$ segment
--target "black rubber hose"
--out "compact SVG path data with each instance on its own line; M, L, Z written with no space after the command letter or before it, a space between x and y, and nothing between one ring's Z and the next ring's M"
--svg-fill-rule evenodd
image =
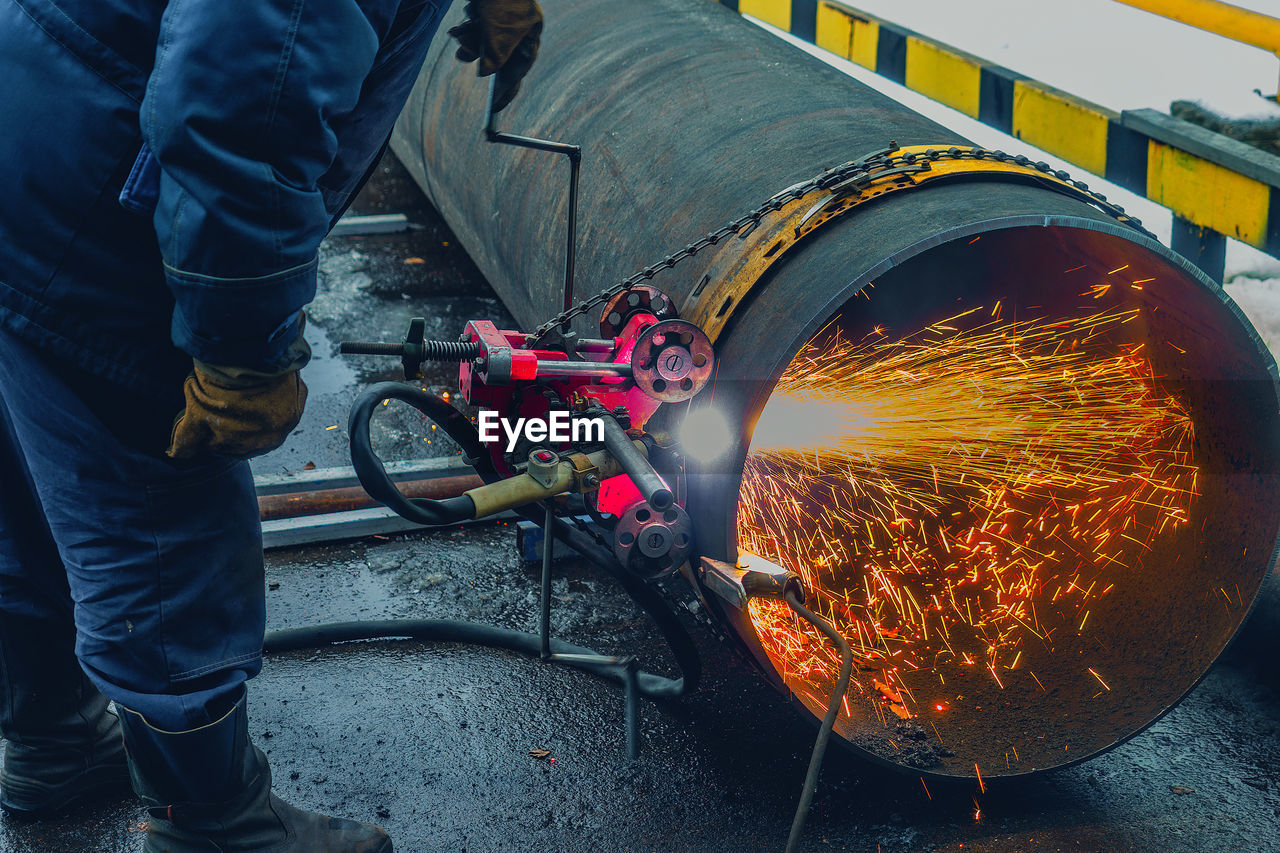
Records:
M812 624L839 649L842 661L837 682L833 688L826 714L822 722L811 754L811 758L785 850L789 853L795 853L798 849L829 739L842 702L850 682L852 666L852 651L846 639L828 622L805 607L793 591L788 590L785 594L785 600L795 613Z
M476 509L473 501L466 495L440 500L406 497L388 476L381 460L371 448L370 423L374 412L385 400L394 399L408 403L434 422L461 446L465 455L472 459L488 459L488 455L471 424L463 414L443 399L402 383L384 382L371 386L358 396L350 412L348 427L352 464L360 483L371 496L405 518L425 525L450 525L475 518Z
M426 641L461 642L511 650L537 657L541 652L540 635L457 620L396 619L341 622L271 632L266 635L264 650L269 653L320 647L334 643L390 638L411 638ZM674 679L642 671L636 674L640 695L650 698L674 698L691 692L700 680L701 662L692 639L674 614L650 586L618 569L614 571L612 554L599 546L588 536L559 519L554 519L555 536L584 557L610 571L622 584L624 589L655 622L672 652L681 676ZM587 661L560 661L571 666L620 683L626 683L622 665ZM553 653L602 657L599 652L553 639L550 646ZM537 517L537 512L528 511L529 516Z
M336 643L381 639L412 639L428 642L456 642L510 650L535 657L539 656L541 647L538 635L509 629L457 620L435 619L395 619L342 622L270 632L265 637L264 652L274 653L317 648ZM568 665L623 684L625 680L624 665L587 661L562 661ZM596 651L558 640L551 639L552 653L599 657ZM640 673L640 688L644 691L644 673ZM649 674L649 680L658 678ZM663 693L650 695L672 695Z

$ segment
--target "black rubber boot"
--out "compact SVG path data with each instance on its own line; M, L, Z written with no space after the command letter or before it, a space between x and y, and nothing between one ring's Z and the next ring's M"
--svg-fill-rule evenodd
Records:
M7 613L0 617L0 728L6 741L0 779L0 808L21 819L44 819L57 817L83 801L126 790L128 774L119 721L108 707L108 701L88 680L75 657L69 629Z
M265 755L249 742L244 698L216 723L188 731L172 733L158 730L133 711L123 711L123 725L135 790L147 805L150 818L144 853L266 853L392 853L392 841L380 827L306 812L281 801L271 793L271 774Z

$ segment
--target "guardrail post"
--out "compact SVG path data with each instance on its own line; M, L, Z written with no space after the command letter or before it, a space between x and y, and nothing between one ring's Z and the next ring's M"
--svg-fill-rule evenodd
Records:
M812 43L816 42L816 24L818 0L791 0L791 22L790 31L792 35L805 41Z
M1171 248L1189 260L1216 282L1222 284L1225 272L1226 237L1217 231L1199 226L1175 214L1173 220Z

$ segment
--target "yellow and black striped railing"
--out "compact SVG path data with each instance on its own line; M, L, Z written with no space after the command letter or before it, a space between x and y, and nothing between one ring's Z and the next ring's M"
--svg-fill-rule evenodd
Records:
M1120 3L1248 45L1267 51L1280 57L1280 19L1221 0L1115 0Z
M1221 282L1225 257L1225 237L1232 237L1280 258L1280 157L1154 110L1116 112L834 0L738 0L724 4L762 20L1101 177L1171 209L1174 215L1173 247Z

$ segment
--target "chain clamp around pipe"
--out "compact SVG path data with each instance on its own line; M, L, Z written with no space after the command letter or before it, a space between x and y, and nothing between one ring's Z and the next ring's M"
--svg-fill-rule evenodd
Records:
M541 324L529 338L527 346L537 346L542 339L625 291L643 284L704 250L751 237L768 215L788 210L817 192L826 195L808 209L802 222L787 220L793 231L778 251L743 252L740 245L729 251L717 266L727 266L738 260L739 271L749 265L760 269L746 280L717 278L714 270L692 291L679 313L702 328L713 342L747 292L796 243L827 222L882 194L962 177L970 179L982 177L1029 182L1079 199L1148 237L1155 237L1139 220L1064 171L1054 170L1049 163L997 150L968 146L900 146L895 142L775 193L759 207L633 274L626 279L570 307L568 299L561 313ZM713 282L726 299L703 297L707 285ZM839 202L846 202L840 209L827 211L832 215L816 216L819 212ZM770 230L769 236L782 235L783 228ZM940 164L962 164L951 168Z

